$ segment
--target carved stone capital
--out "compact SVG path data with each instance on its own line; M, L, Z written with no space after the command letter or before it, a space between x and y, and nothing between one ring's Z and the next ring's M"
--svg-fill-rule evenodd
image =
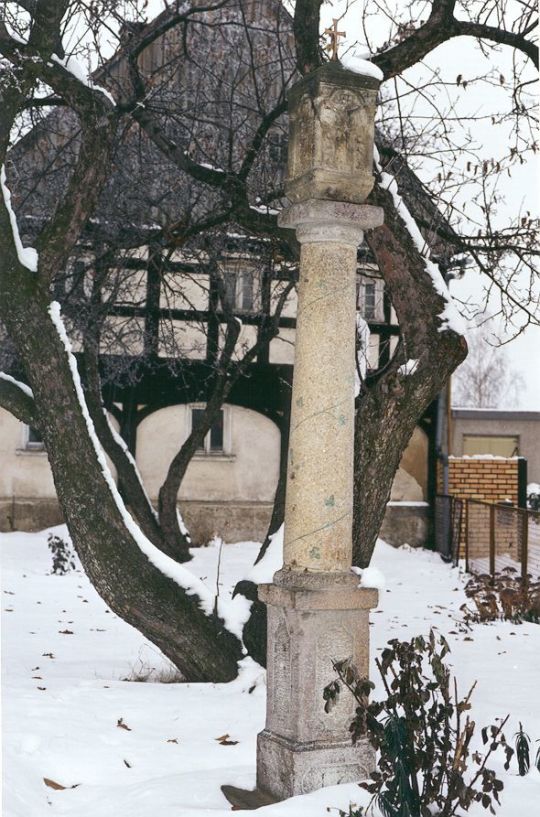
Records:
M358 246L361 242L365 231L382 225L384 220L384 213L382 208L363 204L358 204L342 201L335 201L316 199L309 199L305 201L295 203L280 213L278 220L280 226L287 229L296 229L296 236L300 243L312 243L327 242Z
M316 198L363 203L373 186L373 155L374 125L378 80L348 71L336 63L327 63L302 79L292 87L289 96L289 134L287 194L292 201L303 201L309 198Z

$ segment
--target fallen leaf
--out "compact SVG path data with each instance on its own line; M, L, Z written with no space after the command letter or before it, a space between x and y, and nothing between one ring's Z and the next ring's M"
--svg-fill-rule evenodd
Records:
M73 631L72 631L68 629L64 629L66 630L59 631L58 630L59 634L74 634Z
M125 758L123 761L127 768L132 768L132 766Z
M32 679L39 680L43 680L42 676L39 676L35 675L37 676L32 676Z
M128 731L132 731L132 730L123 720L123 718L120 718L117 722L117 727Z
M51 779L44 777L43 780L45 785L55 790L61 790L72 789L77 788L81 784L75 784L70 786L66 786L62 785Z
M37 689L41 691L45 691L47 689L44 687L39 687L38 685Z
M176 739L169 739L165 742L170 743L178 744L178 739L174 738Z
M228 746L233 745L237 745L239 741L230 740L230 735L227 733L215 739L216 741L220 743L220 745Z
M55 657L53 653L44 653L43 652L42 657L48 657L52 659L56 658Z

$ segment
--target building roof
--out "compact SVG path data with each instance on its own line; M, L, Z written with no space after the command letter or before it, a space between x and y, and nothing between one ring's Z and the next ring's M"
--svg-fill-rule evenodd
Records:
M490 409L482 408L478 409L470 408L452 408L452 416L454 419L473 420L500 420L540 422L540 412L532 411L517 411L502 409Z

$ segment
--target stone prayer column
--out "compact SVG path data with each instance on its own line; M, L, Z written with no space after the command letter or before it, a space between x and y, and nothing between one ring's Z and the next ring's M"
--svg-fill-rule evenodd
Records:
M329 785L362 779L373 769L374 754L366 740L352 746L348 727L354 713L354 698L344 689L330 714L324 712L323 687L336 678L332 662L351 657L361 674L368 674L369 640L369 609L377 604L377 590L358 588L358 578L350 571L352 550L356 279L358 248L365 230L382 224L382 210L363 204L372 187L374 119L378 81L347 71L335 62L323 65L292 88L289 99L290 134L287 193L292 205L280 214L280 226L295 229L301 250L285 520L284 565L269 585L259 586L259 596L268 606L268 688L266 728L258 736L257 787L281 799Z

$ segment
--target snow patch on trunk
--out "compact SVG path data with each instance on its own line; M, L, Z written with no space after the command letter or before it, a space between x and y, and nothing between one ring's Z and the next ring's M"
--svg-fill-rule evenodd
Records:
M67 56L61 60L55 53L51 57L52 61L58 64L70 73L80 82L91 90L95 90L101 92L116 107L116 101L110 92L105 88L95 84L85 69L76 57L72 56Z
M128 512L107 464L106 458L88 410L75 356L61 316L60 303L52 302L49 307L49 313L67 354L74 386L91 441L104 477L126 528L140 549L152 564L166 576L174 581L189 595L197 595L200 607L207 616L213 615L216 605L216 597L201 580L196 577L187 569L162 552L148 540ZM217 598L217 614L223 619L225 627L238 638L242 639L243 620L238 608L243 605Z
M355 383L354 396L357 397L361 389L361 384L365 381L368 365L368 351L370 335L369 326L367 322L359 312L357 312L356 319L356 326L358 342L357 365L355 368Z
M401 365L398 369L398 374L403 376L407 376L411 375L415 373L418 367L419 361L416 359L409 359L405 364Z
M8 213L12 229L13 239L20 264L32 272L36 272L38 265L38 254L36 249L31 247L24 247L21 240L16 216L11 204L11 193L7 185L7 179L4 165L1 166L0 173L0 185L5 206Z
M3 372L0 372L0 379L4 380L13 384L23 392L29 397L33 399L33 392L31 388L24 383Z
M429 249L417 224L399 193L397 181L394 176L381 169L380 158L376 147L374 147L374 159L376 167L380 175L381 183L391 194L395 206L424 262L425 268L431 278L436 292L442 297L446 304L439 316L441 320L440 332L450 330L455 332L459 335L465 335L465 322L456 307L441 273L438 267L429 257Z

